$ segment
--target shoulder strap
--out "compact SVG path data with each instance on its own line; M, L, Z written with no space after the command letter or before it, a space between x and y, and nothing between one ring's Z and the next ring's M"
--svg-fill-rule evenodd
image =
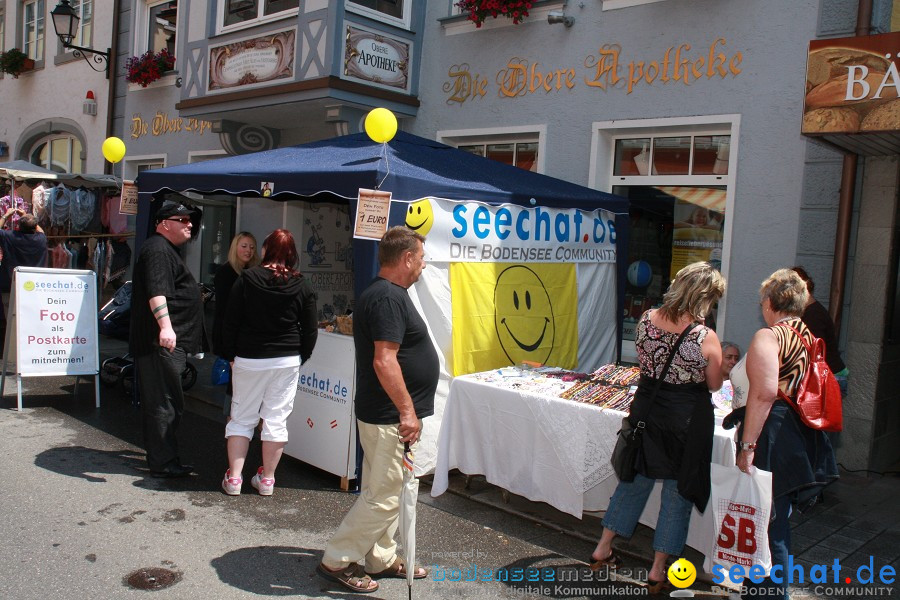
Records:
M665 379L671 364L682 342L686 336L697 324L692 322L684 330L678 338L669 355L662 371L654 386L651 396L646 408L642 415L638 417L638 423L635 427L643 427L643 421L648 415L662 383Z
M777 323L772 327L778 326L788 328L796 334L807 351L810 360L813 360L812 353L812 348L810 344L806 341L804 337L799 330L790 325L786 323Z

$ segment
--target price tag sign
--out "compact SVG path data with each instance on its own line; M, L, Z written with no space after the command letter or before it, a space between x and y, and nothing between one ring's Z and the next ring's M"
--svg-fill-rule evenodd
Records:
M359 190L355 225L354 230L354 238L381 240L387 229L391 198L391 193L360 188Z
M120 214L126 214L137 215L138 211L138 190L133 181L124 181L120 201Z

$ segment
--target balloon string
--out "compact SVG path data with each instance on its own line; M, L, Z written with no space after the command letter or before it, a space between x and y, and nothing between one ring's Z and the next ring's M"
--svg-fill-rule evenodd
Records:
M376 191L380 189L381 186L384 182L390 173L389 160L387 150L387 142L383 142L381 156L385 160L386 168L386 172L384 177L381 181L375 188Z

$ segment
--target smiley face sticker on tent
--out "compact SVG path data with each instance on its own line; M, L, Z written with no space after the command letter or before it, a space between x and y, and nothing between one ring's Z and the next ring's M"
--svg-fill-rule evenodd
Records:
M434 215L431 203L428 199L424 199L411 203L407 210L405 222L405 226L426 238L434 222Z
M504 352L512 364L518 364L526 360L544 364L552 352L556 334L552 302L541 278L530 268L520 265L516 265L503 270L498 277L494 293L495 325L499 342Z

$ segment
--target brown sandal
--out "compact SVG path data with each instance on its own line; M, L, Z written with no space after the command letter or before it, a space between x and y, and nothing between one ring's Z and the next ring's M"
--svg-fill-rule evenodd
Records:
M320 563L316 568L316 572L322 577L327 580L338 583L348 589L358 593L369 593L377 591L379 587L378 583L373 581L371 577L365 573L360 564L353 563L342 569L336 571L332 571Z
M607 566L614 569L620 567L622 562L619 556L612 550L609 555L604 559L595 560L592 555L590 558L590 567L592 571L599 571L602 567Z
M406 565L402 558L397 557L393 564L388 568L380 572L368 574L374 578L392 578L405 579L407 576ZM416 579L423 579L427 577L427 570L420 566L416 566L413 578Z

